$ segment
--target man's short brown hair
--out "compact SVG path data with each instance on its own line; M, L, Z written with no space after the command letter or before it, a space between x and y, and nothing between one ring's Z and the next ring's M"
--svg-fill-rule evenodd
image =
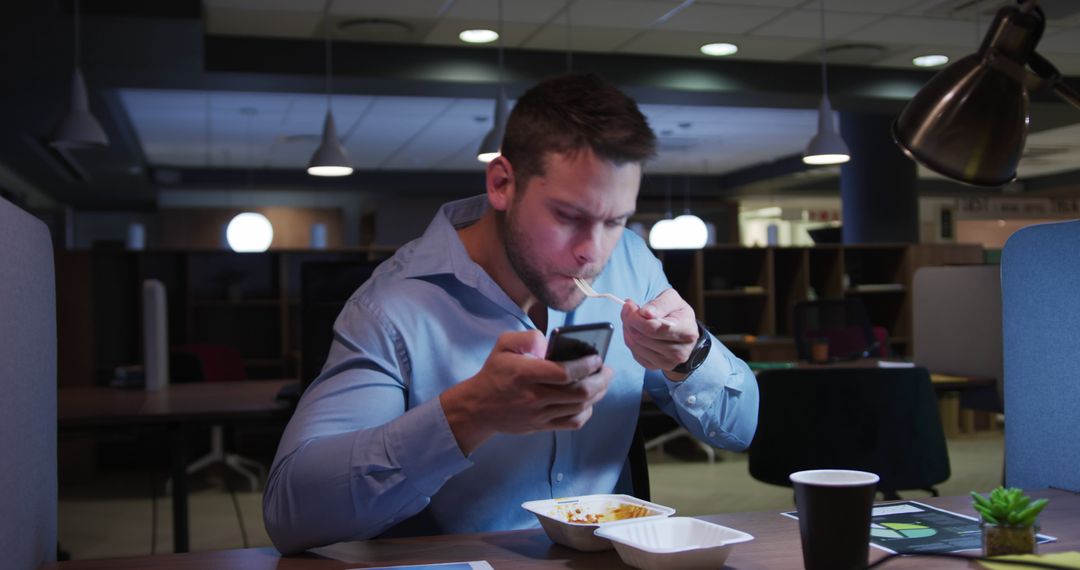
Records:
M636 103L612 84L593 74L568 73L544 80L527 91L518 99L509 117L501 151L512 165L517 185L523 189L530 177L545 174L545 158L548 153L569 153L590 149L599 157L617 164L645 161L656 154L656 137Z

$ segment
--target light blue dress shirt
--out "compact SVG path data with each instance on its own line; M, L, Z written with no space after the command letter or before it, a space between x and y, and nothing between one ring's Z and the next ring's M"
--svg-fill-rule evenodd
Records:
M660 407L700 439L721 448L745 449L757 428L758 388L749 368L716 340L706 362L683 382L676 384L636 363L623 340L619 305L604 299L587 299L571 313L548 309L548 327L606 321L616 325L606 362L615 372L608 391L583 429L518 435L496 434L467 457L458 448L438 398L444 390L478 373L501 333L536 328L527 314L468 255L455 230L476 221L487 207L486 195L445 204L422 236L399 249L352 295L335 323L333 341L324 369L304 393L280 443L264 494L264 518L269 535L280 552L289 553L335 542L385 536L494 531L537 526L534 516L520 507L524 501L627 490L624 468L644 389ZM644 303L670 287L658 261L636 234L625 230L602 274L595 281L596 289Z

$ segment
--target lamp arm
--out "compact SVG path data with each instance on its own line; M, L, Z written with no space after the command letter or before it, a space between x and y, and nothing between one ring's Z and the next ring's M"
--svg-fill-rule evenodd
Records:
M1053 91L1057 96L1077 109L1080 110L1080 93L1059 79L1053 86Z
M1054 65L1044 57L1033 51L1029 61L1029 65L1034 72L1049 83L1047 87L1051 90L1060 98L1074 107L1080 110L1080 93L1064 82L1060 73Z

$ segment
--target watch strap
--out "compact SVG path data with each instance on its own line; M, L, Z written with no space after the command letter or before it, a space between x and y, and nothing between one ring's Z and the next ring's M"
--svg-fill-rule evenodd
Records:
M697 323L699 335L698 339L687 360L671 369L673 373L688 374L698 368L704 361L711 347L711 340L705 327L699 320Z

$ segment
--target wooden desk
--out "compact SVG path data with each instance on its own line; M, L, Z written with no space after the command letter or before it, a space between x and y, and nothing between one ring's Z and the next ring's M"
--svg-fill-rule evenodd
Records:
M363 561L350 563L318 558L311 555L281 558L270 548L235 550L179 555L167 555L105 560L77 561L44 565L43 570L122 570L140 568L166 568L173 570L328 570L359 567L478 560L487 560L494 568L557 569L561 568L616 569L627 568L614 551L584 553L553 544L540 529L533 530L366 541L357 545ZM755 540L735 546L724 567L741 570L781 570L802 568L801 548L797 522L772 511L705 516L701 518L748 532L755 536ZM1063 491L1048 490L1030 493L1034 496L1050 498L1050 504L1040 518L1043 532L1058 537L1058 542L1040 545L1040 553L1080 549L1080 495ZM907 558L890 561L884 569L913 568L928 570L970 568L966 561L930 558ZM962 496L928 499L924 502L957 512L971 515L970 497ZM871 558L875 561L886 554L871 547Z
M145 427L165 428L170 435L171 453L174 552L186 552L188 548L188 496L186 428L196 424L222 424L279 419L286 422L291 410L290 404L276 399L278 392L293 380L252 381L176 384L155 392L98 387L62 388L58 390L58 430L63 433L93 429Z

